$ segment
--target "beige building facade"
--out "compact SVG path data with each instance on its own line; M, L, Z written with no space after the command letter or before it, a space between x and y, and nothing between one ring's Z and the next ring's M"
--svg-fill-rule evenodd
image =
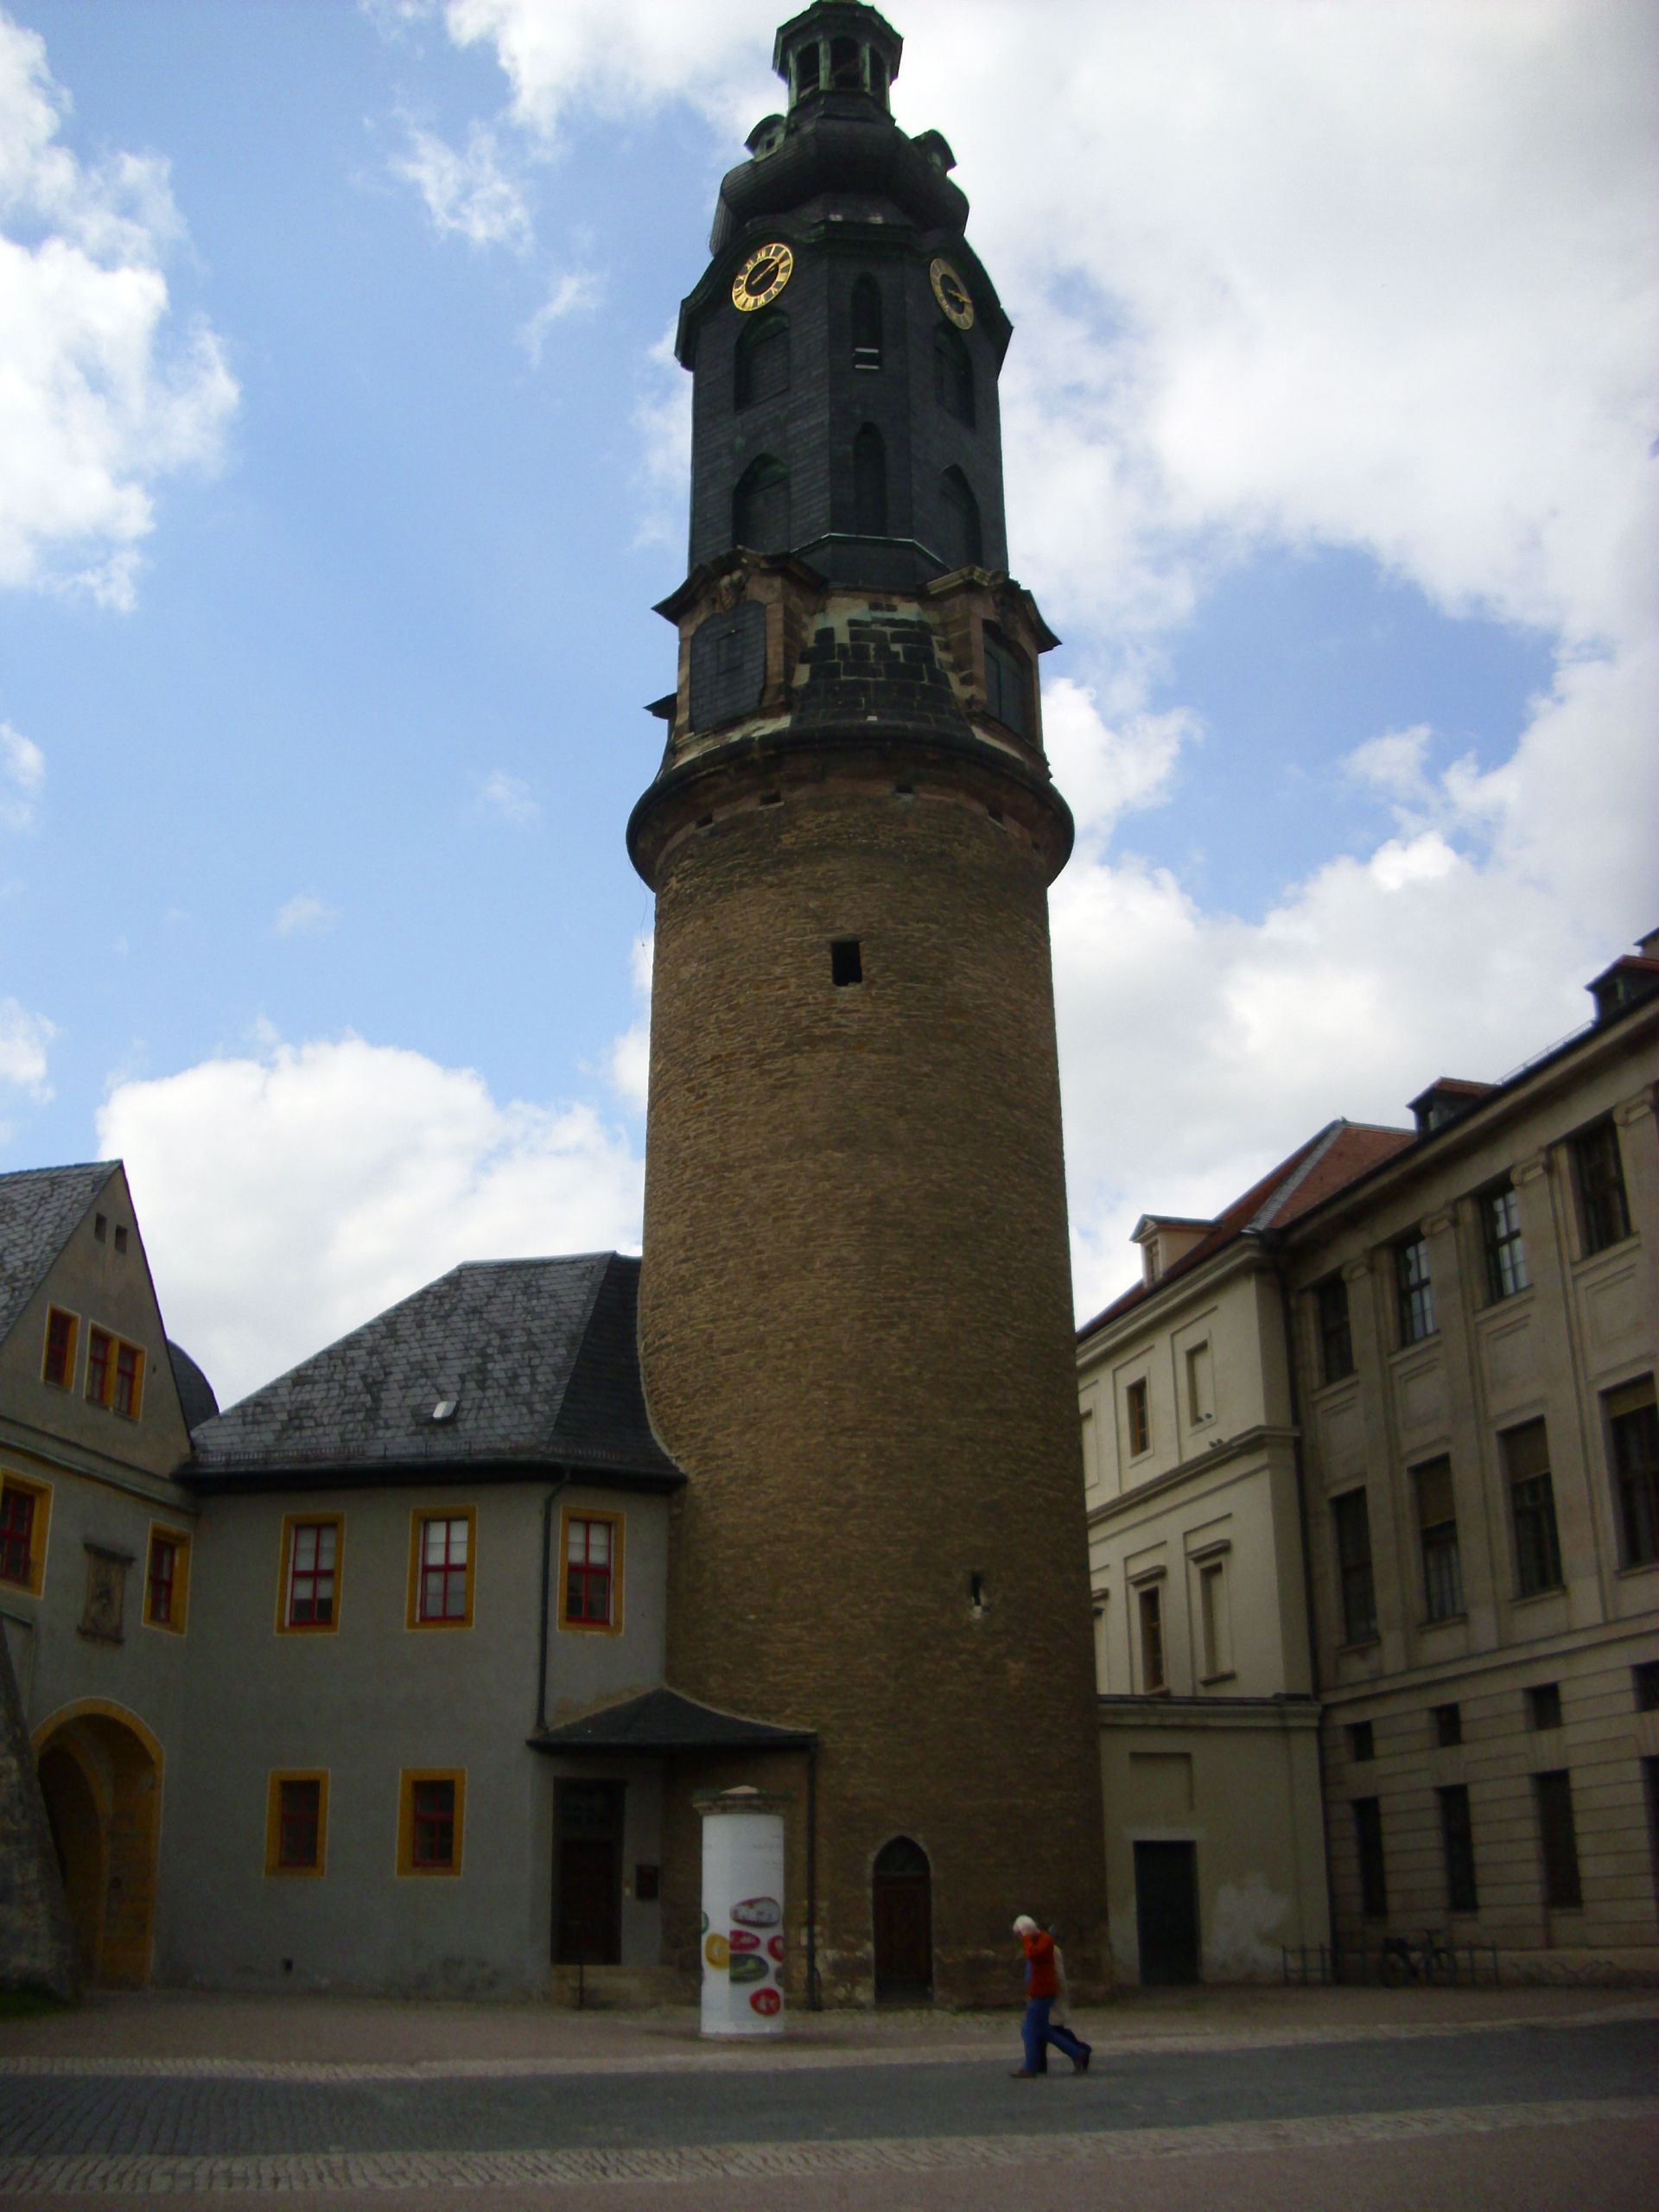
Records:
M1329 1942L1319 1772L1319 1706L1313 1694L1295 1430L1273 1232L1330 1189L1409 1139L1339 1122L1321 1133L1214 1222L1145 1217L1137 1229L1144 1280L1080 1333L1079 1367L1115 1974L1127 1984L1281 1978L1286 1951Z
M1659 1055L1659 939L1597 980L1594 1027L1499 1086L1442 1081L1417 1100L1414 1140L1298 1221L1285 1240L1310 1522L1315 1660L1325 1705L1329 1845L1336 1933L1351 1948L1432 1929L1458 1942L1496 1947L1508 1970L1548 1977L1649 1972L1659 1965L1659 1417L1655 1409L1659 1154L1654 1106Z

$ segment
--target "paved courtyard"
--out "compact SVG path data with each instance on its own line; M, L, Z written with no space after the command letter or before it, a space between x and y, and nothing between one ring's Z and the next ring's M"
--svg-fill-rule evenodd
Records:
M1659 1999L1606 1992L1249 1992L1130 1998L1081 2021L1097 2049L1089 2076L1014 2082L1015 2016L821 2016L764 2048L702 2045L690 2012L575 2015L527 2006L397 2005L327 1999L105 1998L76 2012L0 2022L0 2193L103 2202L110 2195L303 2194L321 2209L337 2197L394 2195L402 2212L433 2205L499 2209L531 2197L575 2208L1025 2206L1397 2207L1650 2212L1659 2195Z

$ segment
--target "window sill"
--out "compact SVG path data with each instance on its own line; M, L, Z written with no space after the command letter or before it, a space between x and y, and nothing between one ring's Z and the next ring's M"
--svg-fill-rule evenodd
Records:
M1448 1615L1425 1618L1417 1623L1419 1633L1429 1632L1440 1629L1461 1625L1466 1625L1468 1616L1465 1611Z
M1212 1675L1204 1675L1199 1678L1201 1686L1207 1688L1213 1685L1236 1680L1236 1670L1230 1669L1222 1672Z
M1366 1637L1344 1643L1337 1648L1339 1656L1376 1649L1381 1647L1382 1640L1379 1633Z
M1484 1320L1489 1316L1503 1312L1510 1312L1531 1301L1535 1296L1536 1286L1530 1284L1497 1297L1489 1295L1477 1311L1478 1319Z
M1615 1570L1615 1578L1620 1580L1653 1573L1659 1569L1659 1556L1653 1560L1632 1563Z
M1534 1606L1553 1599L1558 1599L1567 1595L1567 1586L1564 1582L1543 1587L1538 1590L1517 1594L1510 1601L1512 1607Z

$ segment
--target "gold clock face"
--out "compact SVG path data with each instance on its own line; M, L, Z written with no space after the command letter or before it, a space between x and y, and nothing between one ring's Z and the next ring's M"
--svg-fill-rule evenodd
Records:
M947 260L937 258L931 264L930 275L934 295L947 318L959 329L965 331L972 327L975 313L972 300L957 272Z
M734 279L731 297L739 312L753 312L768 304L783 291L793 271L793 251L785 244L776 241L760 247L746 261Z

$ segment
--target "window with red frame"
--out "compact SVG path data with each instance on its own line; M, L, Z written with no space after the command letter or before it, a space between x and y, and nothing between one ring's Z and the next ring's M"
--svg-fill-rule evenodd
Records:
M178 1552L177 1543L157 1535L151 1540L148 1573L148 1619L156 1624L170 1624L173 1620Z
M335 1522L296 1524L293 1529L288 1621L289 1626L330 1626L334 1622L339 1530Z
M25 1585L31 1581L31 1542L35 1500L32 1493L7 1485L0 1494L0 1579Z
M614 1539L613 1524L607 1520L573 1518L569 1522L565 1619L574 1624L607 1625L611 1623Z
M88 1400L101 1405L108 1405L111 1355L114 1349L113 1341L106 1332L94 1327L89 1332L86 1394Z
M135 1420L139 1416L141 1393L142 1354L137 1347L122 1341L117 1346L114 1392L114 1408L118 1413Z
M43 1373L44 1381L58 1387L67 1389L72 1384L76 1325L74 1316L52 1307L48 1313L47 1339Z
M283 1868L314 1868L318 1866L321 1836L321 1783L317 1779L283 1781L279 1785L277 1864Z
M459 1621L466 1619L467 1602L468 1521L465 1516L429 1518L423 1522L419 1618L424 1621Z
M411 1859L416 1868L449 1867L454 1865L454 1815L455 1784L450 1780L416 1781L412 1786Z

